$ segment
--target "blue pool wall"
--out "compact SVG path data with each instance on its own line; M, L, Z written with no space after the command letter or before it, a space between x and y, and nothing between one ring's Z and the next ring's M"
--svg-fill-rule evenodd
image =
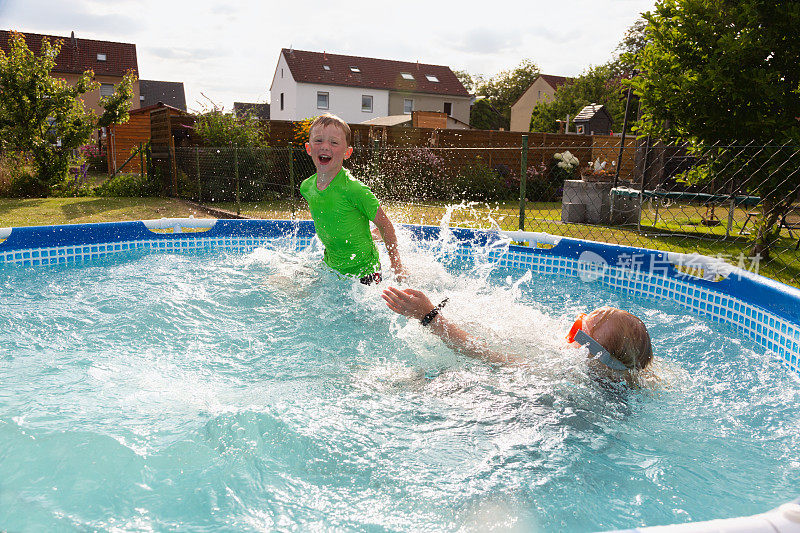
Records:
M546 275L573 277L586 276L584 255L589 251L606 262L602 269L590 272L592 282L633 296L657 300L670 300L696 314L733 327L744 336L753 340L794 372L800 373L800 290L737 268L727 278L717 281L702 279L680 271L668 260L666 252L560 237L553 247L511 245L498 246L508 239L494 231L450 228L459 243L456 254L469 261L475 246L488 249L488 257L504 267ZM9 236L0 243L0 264L28 267L74 263L90 263L112 255L139 252L177 253L207 250L216 250L245 253L276 239L288 240L299 249L308 246L316 233L311 221L219 220L212 228L205 232L160 233L149 230L141 221L130 222L14 228ZM437 226L404 226L419 243L436 242L441 230ZM628 260L636 257L636 268L631 268Z

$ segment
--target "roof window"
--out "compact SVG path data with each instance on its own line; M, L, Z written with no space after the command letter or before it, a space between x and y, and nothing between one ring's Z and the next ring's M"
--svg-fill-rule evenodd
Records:
M323 69L327 71L330 71L331 69L329 65L323 65Z
M350 66L350 68L351 72L358 73L362 72L361 71L359 67L355 66Z
M435 82L438 83L439 81L439 79L434 75L428 74L427 76L426 74L426 79L431 82Z
M412 74L408 72L401 72L401 76L403 79L410 80L414 80L414 78Z
M107 59L107 55L104 53L97 53L97 60L100 61L106 61Z

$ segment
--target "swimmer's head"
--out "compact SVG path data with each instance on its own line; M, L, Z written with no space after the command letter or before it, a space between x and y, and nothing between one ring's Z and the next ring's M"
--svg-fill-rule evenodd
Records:
M652 348L650 336L644 323L636 316L626 311L610 307L601 307L588 314L583 320L583 330L598 342L609 352L611 356L623 363L628 369L642 370L649 365L652 359Z
M342 118L330 113L326 113L315 118L309 129L309 137L316 127L335 126L341 130L345 137L347 146L352 146L352 133L348 124Z

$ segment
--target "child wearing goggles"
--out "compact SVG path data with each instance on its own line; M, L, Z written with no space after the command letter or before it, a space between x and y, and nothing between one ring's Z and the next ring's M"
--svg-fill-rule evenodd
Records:
M610 307L601 307L587 314L581 314L573 324L567 336L567 342L588 347L590 363L595 369L609 374L620 373L627 379L629 371L643 371L652 361L652 348L650 336L644 323L636 316L626 311ZM389 308L396 313L419 320L451 348L467 356L498 364L522 361L518 356L502 354L487 349L485 345L458 326L447 320L440 312L447 300L435 306L423 292L412 289L400 290L390 286L381 294Z

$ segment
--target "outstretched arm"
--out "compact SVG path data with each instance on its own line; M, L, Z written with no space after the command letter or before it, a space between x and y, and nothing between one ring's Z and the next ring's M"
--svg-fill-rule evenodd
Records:
M442 339L448 347L468 357L482 360L494 364L501 364L513 362L518 362L519 358L513 355L503 354L490 350L484 342L469 334L459 326L447 320L442 314L438 313L428 325L431 331ZM423 292L412 289L399 290L393 287L389 287L383 291L382 296L391 310L399 314L415 319L420 320L435 307Z
M398 247L397 238L393 224L380 206L375 217L374 222L378 229L385 244L390 260L392 269L395 273L398 279L402 280L407 277L407 273L403 267L400 257Z

